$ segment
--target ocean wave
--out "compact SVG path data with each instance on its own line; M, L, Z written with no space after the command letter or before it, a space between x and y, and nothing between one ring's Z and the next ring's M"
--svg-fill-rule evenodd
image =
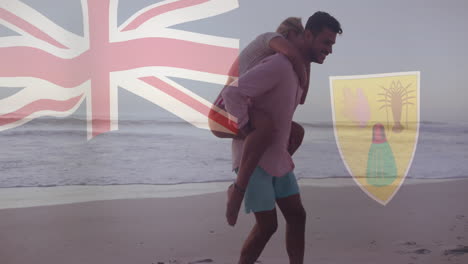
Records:
M8 185L0 186L1 189L16 188L41 187L47 188L48 187L75 186L114 186L137 185L169 186L188 184L217 183L228 182L232 182L232 180L225 180L185 180L186 181L181 180L170 182L161 182L157 183L151 182L140 182L110 183L89 183L91 184L83 183L57 184L53 183L41 184L22 184ZM406 179L419 180L449 180L464 179L468 179L468 175L461 176L435 177L419 177L407 176ZM341 179L354 179L350 176L331 176L329 177L298 177L298 179L311 180Z
M71 136L69 137L78 136L86 136L86 130L50 130L32 129L30 130L16 130L12 131L2 132L2 137L23 137L28 136L41 137L62 136Z
M180 125L191 126L191 124L183 120L175 118L163 118L157 117L153 119L133 117L134 118L125 117L121 117L117 120L110 120L110 122L116 124L116 123L132 125L156 125L160 124L167 125ZM86 124L87 120L85 117L74 116L72 117L43 117L32 119L26 119L28 124L32 122L36 125L81 125ZM354 127L355 124L351 122L332 122L326 121L306 122L298 121L301 125L309 127L328 128L333 128L334 125L346 127ZM428 127L446 127L450 128L457 127L462 127L468 129L468 122L452 122L430 121L425 121L420 121L418 125ZM0 118L0 123L8 123L15 120L11 118ZM109 122L109 119L100 119L98 118L93 121L100 122Z

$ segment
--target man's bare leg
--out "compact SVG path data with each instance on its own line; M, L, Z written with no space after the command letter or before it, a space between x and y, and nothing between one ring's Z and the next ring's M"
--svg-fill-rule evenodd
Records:
M239 188L235 188L232 185L228 190L228 199L226 213L226 217L229 225L234 226L237 221L238 216L244 194L242 190L245 190L248 184L251 175L271 141L272 122L267 114L260 112L251 112L250 114L251 120L254 130L247 136L245 140L241 164L236 179L236 183ZM302 143L304 136L304 128L296 122L292 122L288 150L291 156L293 155Z
M244 243L241 252L241 256L238 263L241 264L253 264L258 258L262 252L265 246L271 237L276 231L278 226L277 222L276 209L269 211L259 212L255 213L256 222Z
M304 264L305 236L306 213L304 209L300 198L300 194L296 194L288 197L277 199L276 201L286 221L286 246L290 262L290 264Z

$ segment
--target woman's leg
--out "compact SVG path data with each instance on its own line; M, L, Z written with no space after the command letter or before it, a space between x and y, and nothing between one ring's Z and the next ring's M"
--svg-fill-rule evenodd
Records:
M303 140L304 136L304 128L299 124L293 121L291 127L291 131L289 140L288 151L292 157L293 153L294 154L301 144Z
M217 106L218 105L213 105L209 112L208 117L208 124L211 131L216 137L221 138L234 138L238 135L234 133L235 129L231 124L229 118L222 112L226 113L223 105Z
M253 129L245 138L242 156L235 184L237 185L236 188L232 185L228 190L228 200L227 204L226 217L229 225L235 225L242 202L244 194L241 190L245 190L252 174L266 149L271 143L272 137L273 123L270 117L265 113L258 111L252 111L249 113L250 123Z
M251 174L252 174L266 149L271 143L272 139L273 123L270 117L266 113L258 111L252 112L250 114L250 123L253 129L245 138L242 156L236 180L236 184L243 189L246 188Z

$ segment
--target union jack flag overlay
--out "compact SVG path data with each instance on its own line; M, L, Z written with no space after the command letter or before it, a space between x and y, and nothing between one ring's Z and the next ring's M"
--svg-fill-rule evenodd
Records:
M25 87L20 91L0 101L0 131L19 126L35 118L46 116L64 117L70 115L84 102L86 103L88 140L102 133L118 129L118 86L159 106L200 128L207 128L208 113L213 104L168 78L175 77L219 84L224 84L231 66L238 54L239 40L173 29L169 27L182 23L210 17L230 11L238 7L238 0L164 0L146 7L133 14L129 19L120 25L117 24L118 0L81 0L83 16L83 36L76 35L56 24L36 10L18 0L0 0L0 23L21 35L0 37L0 87ZM229 123L232 117L224 114L225 120L216 120L222 125Z

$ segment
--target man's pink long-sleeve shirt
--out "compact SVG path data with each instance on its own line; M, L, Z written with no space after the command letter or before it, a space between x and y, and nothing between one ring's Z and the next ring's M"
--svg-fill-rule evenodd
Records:
M226 108L227 112L238 119L238 127L242 127L248 123L249 117L248 112L259 110L269 115L273 122L274 129L272 132L273 142L266 150L260 160L258 165L271 175L279 177L284 175L294 169L294 164L290 155L287 150L291 127L292 118L296 108L300 101L303 89L301 89L297 76L289 60L283 54L275 54L263 60L257 65L245 73L241 75L237 81L224 89L222 95ZM240 164L242 153L244 140L240 139L233 139L232 146L233 169L238 168Z

